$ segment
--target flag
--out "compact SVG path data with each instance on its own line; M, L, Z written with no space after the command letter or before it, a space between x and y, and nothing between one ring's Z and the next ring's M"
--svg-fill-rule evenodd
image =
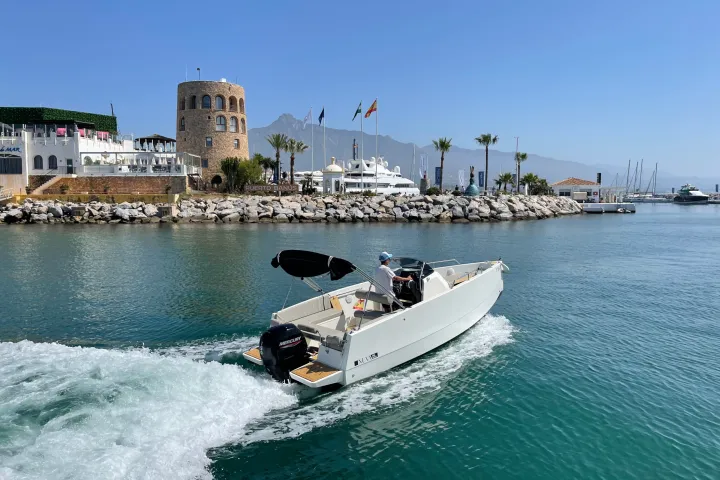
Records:
M310 110L306 116L305 117L303 121L303 129L304 129L306 125L310 120L311 122L311 115L312 109L310 109Z
M375 100L371 106L368 110L365 115L365 118L369 118L372 113L377 111L377 99L375 99Z
M358 114L362 114L362 103L361 101L357 108L353 117L352 121L354 121L356 117Z
M319 125L321 125L323 121L324 117L324 106L319 117Z

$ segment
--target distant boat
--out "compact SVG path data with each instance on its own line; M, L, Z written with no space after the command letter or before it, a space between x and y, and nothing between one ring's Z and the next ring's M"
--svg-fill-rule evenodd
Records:
M689 204L708 204L709 196L703 193L699 189L689 184L685 184L687 185L683 185L678 193L674 198L674 203Z

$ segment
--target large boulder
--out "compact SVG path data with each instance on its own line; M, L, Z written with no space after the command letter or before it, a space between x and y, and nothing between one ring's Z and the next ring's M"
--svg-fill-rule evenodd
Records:
M151 204L146 204L143 209L144 212L146 216L151 217L157 216L158 212L158 208L155 205Z
M48 213L52 214L54 218L61 218L63 215L63 211L61 207L57 205L53 205L48 208Z
M463 218L465 217L465 213L463 211L462 207L458 206L456 206L451 209L452 218L456 219L459 218Z

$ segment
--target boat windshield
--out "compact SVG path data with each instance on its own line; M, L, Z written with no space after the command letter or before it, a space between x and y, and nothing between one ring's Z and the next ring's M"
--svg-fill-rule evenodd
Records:
M434 271L431 266L424 262L424 261L407 257L399 257L395 258L392 258L391 262L399 266L403 271L410 272L419 272L422 268L422 277L425 277L429 275Z

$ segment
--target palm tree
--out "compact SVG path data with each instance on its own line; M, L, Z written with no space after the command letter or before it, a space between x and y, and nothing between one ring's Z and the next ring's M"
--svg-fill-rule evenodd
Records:
M290 184L294 184L294 172L295 154L298 153L300 154L306 151L309 147L301 141L291 138L288 139L284 148L286 152L290 153Z
M489 155L489 146L498 143L498 136L487 133L475 138L476 142L485 147L485 175L484 190L487 191L488 181Z
M512 173L508 172L499 175L495 182L498 186L498 187L502 184L504 187L504 191L507 192L507 187L508 183L511 184L513 183L513 177Z
M517 168L516 175L517 173L517 179L521 179L520 172L520 167L521 163L527 160L527 153L520 152L516 152L515 156L515 160Z
M527 173L520 179L519 184L522 185L527 185L529 190L535 185L539 183L540 179L538 176L533 173Z
M285 134L274 133L266 137L266 139L271 146L276 152L276 178L279 185L279 181L280 173L279 171L280 167L280 151L284 149L289 137Z
M442 193L443 174L444 168L444 157L445 153L449 151L452 145L451 144L452 138L441 137L437 140L432 141L436 151L441 151L440 179L440 189Z

